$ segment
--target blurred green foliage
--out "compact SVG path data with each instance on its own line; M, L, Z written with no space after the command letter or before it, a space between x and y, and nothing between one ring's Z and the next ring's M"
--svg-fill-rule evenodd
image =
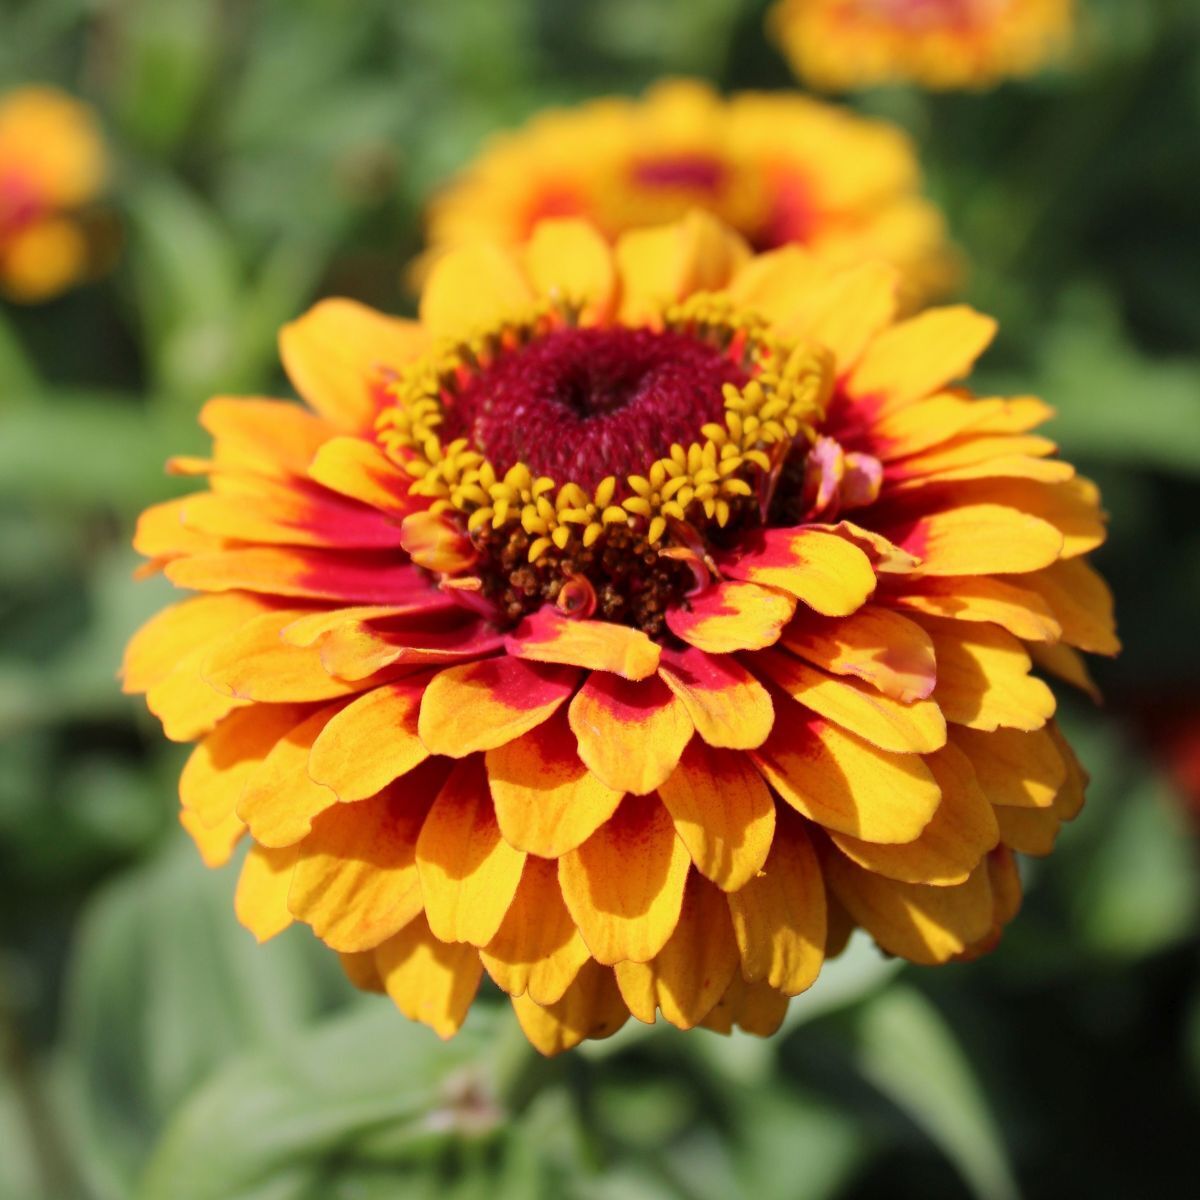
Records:
M167 596L165 584L131 582L130 524L139 509L177 486L160 475L166 454L202 448L194 413L210 393L277 391L275 329L318 295L340 292L403 311L402 266L419 247L422 199L491 132L551 103L641 87L663 73L700 73L727 88L789 86L783 64L763 40L760 0L446 0L439 4L370 0L0 0L0 85L51 79L97 104L118 163L109 202L125 239L113 273L46 307L0 311L0 1199L10 1200L368 1200L377 1196L779 1199L1188 1195L1200 1075L1200 903L1193 824L1144 736L1164 712L1200 712L1200 530L1200 218L1200 11L1192 0L1086 0L1079 49L1071 68L990 94L932 97L898 88L856 102L909 128L972 269L967 296L1004 323L981 386L1042 394L1059 408L1059 440L1103 485L1114 523L1101 563L1116 589L1127 653L1097 670L1110 702L1104 713L1068 706L1068 724L1095 779L1089 806L1050 863L1030 866L1026 910L991 960L930 973L888 962L861 943L792 1008L785 1031L769 1042L637 1027L550 1064L533 1059L499 1002L480 1008L449 1047L344 983L332 959L297 929L260 950L231 916L232 873L207 874L174 829L174 783L182 756L113 682L124 640Z

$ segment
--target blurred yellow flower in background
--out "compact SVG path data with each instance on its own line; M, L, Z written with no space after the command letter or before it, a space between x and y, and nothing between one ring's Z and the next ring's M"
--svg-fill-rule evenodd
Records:
M880 263L833 271L796 246L758 256L707 213L622 235L613 248L582 220L544 221L518 252L482 245L449 252L431 269L418 323L393 319L348 301L325 301L282 333L282 358L307 408L280 401L217 398L201 416L215 440L212 458L176 460L176 471L209 477L209 488L146 511L135 544L175 585L199 593L155 617L130 643L123 676L178 740L199 742L181 777L182 821L213 866L250 835L236 900L239 917L262 940L300 919L342 956L349 976L448 1038L462 1024L485 970L509 995L527 1037L545 1054L611 1033L629 1018L768 1034L859 925L889 953L930 965L990 950L1021 902L1014 852L1045 855L1083 803L1084 775L1054 722L1055 697L1034 667L1091 687L1079 650L1116 653L1110 594L1085 558L1106 536L1096 494L1034 429L1049 413L1037 399L978 399L958 385L995 333L995 322L963 306L896 321L896 271Z
M814 88L837 91L910 81L932 89L987 88L1007 77L1029 75L1065 48L1074 27L1074 0L780 0L769 16L770 27L797 74Z
M52 87L30 86L11 91L0 98L0 291L14 301L32 303L52 298L77 282L89 270L89 243L77 214L101 192L107 174L106 154L98 125L89 107Z
M495 136L476 159L434 199L429 209L427 262L450 247L485 240L511 245L525 241L538 221L547 217L582 216L611 240L632 229L677 219L694 207L712 212L760 251L797 242L830 266L844 266L878 258L898 266L912 299L944 292L957 274L941 212L920 193L920 170L911 141L900 128L795 94L743 93L726 100L700 81L676 80L655 85L640 99L607 97L575 107L542 111L519 130Z

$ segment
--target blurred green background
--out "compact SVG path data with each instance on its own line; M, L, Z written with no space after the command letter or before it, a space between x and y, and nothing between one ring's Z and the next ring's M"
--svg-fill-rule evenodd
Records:
M279 390L274 331L319 295L342 293L404 311L401 267L419 247L422 199L489 134L551 103L641 88L663 73L698 73L725 88L790 86L783 63L762 36L763 0L0 0L0 89L32 80L56 82L97 105L117 163L109 204L124 236L110 275L41 308L0 307L0 1190L3 1200L354 1200L407 1196L753 1200L1192 1195L1200 1081L1200 903L1195 840L1200 768L1200 13L1196 0L1087 0L1071 66L988 94L932 97L899 88L853 102L908 127L971 268L966 297L1003 321L979 387L1040 393L1060 410L1054 435L1104 488L1113 536L1098 560L1116 589L1125 655L1096 669L1109 702L1099 711L1064 697L1067 726L1094 778L1088 808L1047 863L1029 864L1027 907L990 960L931 972L892 964L858 940L769 1042L639 1027L548 1064L531 1057L502 1004L481 1005L449 1047L343 982L335 962L297 928L260 951L232 917L233 872L205 873L176 828L175 780L183 755L114 681L126 636L168 597L164 583L132 583L131 524L138 510L179 486L160 474L166 454L203 448L194 414L211 393Z

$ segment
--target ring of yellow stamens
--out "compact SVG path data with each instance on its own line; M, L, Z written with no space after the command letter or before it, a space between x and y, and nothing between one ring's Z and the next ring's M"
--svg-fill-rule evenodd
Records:
M431 512L459 515L471 536L520 527L528 537L527 560L535 564L553 549L565 553L573 544L591 550L611 526L633 525L653 547L661 544L675 523L728 525L739 501L748 501L799 438L811 438L813 425L821 418L831 387L830 359L823 349L809 345L790 346L770 334L760 316L736 310L725 297L700 293L663 311L660 327L700 339L736 358L752 376L743 388L725 384L723 421L702 425L699 439L686 447L675 443L667 456L649 464L644 474L627 476L622 489L616 477L607 477L590 492L575 482L536 476L520 462L502 474L463 437L444 444L439 436L445 397L455 395L471 374L555 328L576 322L578 311L542 303L511 320L458 342L444 344L400 376L392 388L395 401L377 419L379 444L413 477L412 493L429 498Z

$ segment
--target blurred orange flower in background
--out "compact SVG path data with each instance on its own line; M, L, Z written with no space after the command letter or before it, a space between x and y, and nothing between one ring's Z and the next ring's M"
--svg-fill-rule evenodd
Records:
M326 301L282 332L282 360L306 404L217 398L201 417L215 441L211 459L176 460L176 471L209 476L209 489L155 507L140 522L135 544L176 585L200 593L155 617L130 643L124 673L176 741L200 740L181 777L182 819L209 864L225 862L243 834L252 838L235 899L240 919L262 939L303 920L336 952L358 985L387 991L403 1012L449 1037L463 1020L485 970L511 997L523 1030L544 1054L611 1033L629 1017L768 1034L859 925L887 952L930 965L990 950L1021 902L1014 852L1044 855L1083 802L1084 775L1053 721L1056 700L1033 666L1090 686L1079 650L1116 653L1110 596L1084 557L1105 538L1096 494L1034 429L1050 411L1037 399L979 399L955 385L992 339L994 322L962 306L896 322L897 272L879 263L835 271L795 246L758 256L708 214L606 241L583 221L545 221L519 252L486 245L449 252L431 269L417 324L386 317L348 301Z
M901 268L909 298L923 298L946 291L957 273L940 210L920 194L920 171L911 139L898 127L794 94L742 93L725 100L701 81L672 80L649 89L642 99L607 97L572 108L542 111L521 129L493 137L480 155L431 202L428 219L429 261L449 248L477 241L521 244L542 218L572 216L588 219L611 241L631 229L678 219L693 207L711 211L760 250L798 242L829 265L845 266L880 258Z
M1074 28L1074 0L781 0L770 13L769 25L797 74L816 89L839 91L909 81L934 89L987 88L1007 77L1029 75L1065 49Z
M0 96L0 291L14 301L33 303L52 298L82 279L90 266L89 240L78 218L79 211L98 196L105 182L107 167L105 150L98 125L89 107L54 88L30 85Z

